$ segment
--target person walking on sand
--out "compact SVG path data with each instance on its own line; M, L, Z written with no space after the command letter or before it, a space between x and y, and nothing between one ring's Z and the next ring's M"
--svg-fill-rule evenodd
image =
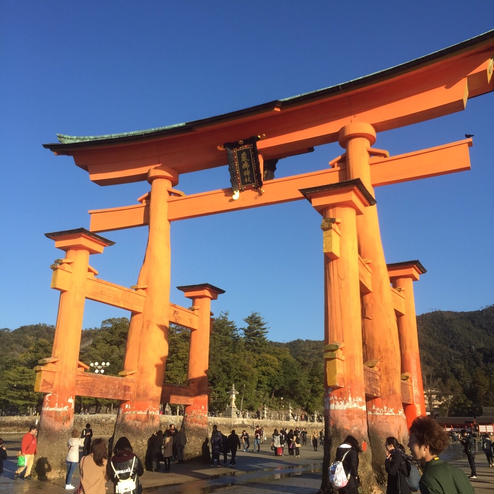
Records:
M31 480L31 471L34 461L34 455L36 454L37 446L37 429L35 425L32 425L27 433L22 438L20 455L25 456L25 465L19 467L15 472L14 479L18 479L24 470L24 480Z
M114 483L114 492L117 494L123 493L128 494L140 494L142 489L138 478L144 474L144 468L142 462L133 452L130 442L127 437L124 436L119 438L114 447L114 454L108 463L107 470L107 477Z
M386 453L385 468L388 475L386 494L410 494L411 490L406 479L410 475L411 466L406 457L404 448L395 437L391 437L386 438L385 445Z
M65 490L71 490L76 488L71 483L73 474L79 462L79 448L84 446L84 438L80 437L78 429L73 429L72 432L71 437L68 441L68 450L66 460L67 472L65 482Z
M107 477L106 473L107 461L107 442L102 438L97 438L92 441L90 454L82 457L79 464L81 486L83 494L106 494L106 483Z
M240 441L239 437L236 433L235 430L232 430L230 435L228 436L227 441L227 448L231 453L231 457L230 464L235 466L236 462L236 453L238 448L240 448Z
M466 430L462 430L461 442L463 446L465 455L466 455L468 460L471 472L469 478L474 479L478 478L477 477L475 459L475 446L473 437L471 433Z
M0 475L2 475L3 471L3 465L5 459L6 461L8 454L7 456L7 452L4 441L1 437L0 439Z

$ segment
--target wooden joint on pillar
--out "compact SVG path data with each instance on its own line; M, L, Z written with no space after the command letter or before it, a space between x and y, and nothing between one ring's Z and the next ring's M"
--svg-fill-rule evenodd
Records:
M326 386L331 389L336 389L344 387L345 383L345 370L343 350L344 343L336 342L331 342L333 343L326 344L324 348L325 369L326 381Z
M406 308L405 299L402 289L398 290L397 288L391 287L390 288L391 292L391 296L393 304L393 308L398 315L404 315L406 312Z
M367 398L372 399L381 396L381 383L380 385L381 375L380 370L378 366L379 362L378 360L372 360L364 363L364 370L365 392Z
M413 383L411 378L410 380L410 375L407 373L401 375L401 395L403 404L414 404L413 393ZM405 379L404 376L408 376Z
M118 373L119 376L124 377L130 376L136 374L137 371L135 370L123 370Z
M93 266L88 265L88 277L89 275L92 279L93 278L99 274L99 271L92 267Z
M361 294L367 294L372 292L372 270L370 266L371 261L364 259L359 256L358 260L359 262L359 276L360 290Z
M64 259L58 258L60 259L56 259L50 267L53 271L57 269L64 269L70 272L71 272L70 265L71 264L73 263L73 259L62 258Z
M77 365L77 371L82 372L84 372L90 368L90 366L81 361L78 360Z
M323 231L323 252L325 256L332 260L340 258L341 233L338 225L341 221L337 218L322 218L321 228Z
M380 157L383 158L389 158L390 155L388 151L380 149L369 147L368 150L368 152L371 157L374 156Z
M43 365L49 364L51 363L55 363L60 360L59 359L58 357L48 357L38 360L38 364Z

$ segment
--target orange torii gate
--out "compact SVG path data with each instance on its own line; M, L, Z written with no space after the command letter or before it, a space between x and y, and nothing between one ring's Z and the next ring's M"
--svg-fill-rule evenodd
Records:
M364 455L364 464L383 464L383 436L405 437L409 421L425 412L412 285L425 270L418 260L387 265L382 248L374 187L469 169L471 138L397 156L372 147L378 132L427 120L464 109L468 99L493 90L493 31L462 43L378 73L318 91L188 123L144 131L94 137L58 136L59 143L43 145L55 153L72 156L76 164L88 172L90 180L104 186L147 180L151 191L130 206L90 211L90 230L80 229L47 234L67 255L53 267L52 287L61 291L53 353L37 369L36 390L47 393L42 408L40 446L43 455L56 464L59 438L72 427L75 395L115 398L122 401L118 427L140 445L158 426L161 402L186 404L184 423L190 432L203 435L207 422L207 376L211 301L224 291L208 284L179 287L193 303L192 310L170 304L170 225L172 221L307 198L322 217L325 287L325 348L326 376L325 411L335 436L353 433L358 439L370 441L371 447ZM132 313L124 367L120 377L89 375L78 358L85 297L126 309ZM150 228L145 257L135 288L129 289L96 278L97 272L89 265L89 255L101 252L113 243L97 233L145 225ZM235 189L223 189L188 195L175 189L181 174L224 165L246 142L258 141L250 149L255 159L237 166ZM163 386L168 347L167 330L171 321L192 329L188 387ZM277 179L272 177L277 160L338 140L345 153L331 161L328 169ZM242 165L252 166L258 181L243 183ZM197 453L197 444L189 440L190 454Z

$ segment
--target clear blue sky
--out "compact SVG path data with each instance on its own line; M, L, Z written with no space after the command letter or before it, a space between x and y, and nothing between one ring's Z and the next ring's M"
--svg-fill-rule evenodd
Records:
M75 166L71 157L56 157L41 144L56 141L55 134L96 135L157 127L212 116L340 83L400 64L491 30L494 4L485 0L392 2L276 1L106 1L2 0L0 18L2 73L0 80L1 100L2 232L1 253L2 269L0 327L13 328L39 322L55 324L59 292L50 289L51 262L63 255L43 233L89 226L88 210L136 203L136 198L148 191L148 183L103 187L90 183L87 173ZM429 271L415 285L417 313L435 310L475 310L493 303L493 94L470 100L465 111L450 116L379 134L375 146L398 154L462 139L465 133L475 134L471 171L376 189L386 262L419 259ZM280 341L323 338L323 284L320 217L305 200L292 203L180 222L172 224L172 302L189 306L175 286L207 282L227 290L213 305L213 312L227 311L238 324L253 311L259 312L270 326L269 339ZM147 232L143 227L105 234L117 244L91 259L101 278L127 286L135 284L144 252ZM279 176L324 168L342 150L336 143L318 148L314 153L279 162ZM178 187L187 193L229 187L228 170L224 167L181 177ZM129 315L124 311L88 301L83 327L98 327L103 319Z

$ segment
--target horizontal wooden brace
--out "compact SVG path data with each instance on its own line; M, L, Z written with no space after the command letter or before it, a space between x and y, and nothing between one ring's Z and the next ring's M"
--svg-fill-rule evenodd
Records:
M165 384L162 389L162 397L161 399L162 403L176 404L181 405L193 405L193 399L196 394L192 386L182 386L170 384Z
M341 179L341 169L337 167L271 180L264 183L262 194L256 190L251 189L242 192L238 200L232 200L232 189L223 189L182 196L169 198L169 220L174 221L208 215L304 199L299 190L301 189L338 183ZM371 178L374 186L380 186L466 170L470 168L468 147L472 144L471 138L443 145L387 158L373 158L371 162ZM137 204L128 206L90 211L90 231L100 232L146 225L149 220L147 204Z
M103 375L84 372L76 374L75 396L112 399L124 401L132 399L133 389L135 385L135 381L128 377L107 376Z
M128 400L132 398L132 392L135 385L134 379L127 377L108 376L86 372L79 370L76 374L76 383L74 392L75 396L79 396L122 400ZM56 376L59 371L56 366L49 364L45 366L36 366L35 369L36 374L34 390L37 392L48 393L52 393L56 392Z
M137 292L131 289L100 279L91 277L86 280L86 298L113 306L129 310L130 311L139 313L143 311L145 299L145 294Z
M139 313L143 311L146 296L145 292L141 293L125 287L103 280L94 277L90 274L86 280L85 295L88 299L131 311ZM199 316L195 311L187 309L175 304L170 304L170 309L169 318L170 322L187 328L193 330L199 330ZM62 268L57 268L53 271L51 287L61 291L66 291L70 289L72 281L72 273Z
M174 323L178 325L183 326L191 330L199 330L199 317L197 313L193 311L174 304L170 304L170 311L169 318L170 322Z

